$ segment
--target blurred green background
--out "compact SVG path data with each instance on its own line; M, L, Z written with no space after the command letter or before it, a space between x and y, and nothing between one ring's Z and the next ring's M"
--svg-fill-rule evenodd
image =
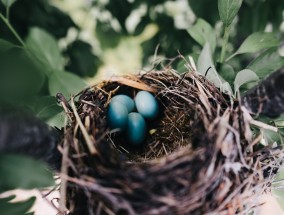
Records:
M67 83L63 84L65 80L71 79L71 83L76 82L77 75L90 84L114 74L136 73L142 69L149 70L158 66L161 62L165 64L178 55L178 51L185 56L190 55L194 57L198 55L202 47L191 38L187 31L196 21L197 17L204 19L213 26L217 36L217 47L215 56L219 56L223 27L218 14L217 0L204 0L200 1L188 0L171 1L161 0L154 1L136 0L98 0L94 1L86 0L77 1L69 0L18 0L10 7L9 16L11 24L22 39L35 54L39 62L34 62L26 51L3 21L0 22L0 38L11 43L15 46L8 48L2 44L0 68L2 73L0 87L1 100L16 103L22 101L33 100L39 96L54 96L55 91L62 91L66 96L79 90L83 86L82 82L71 86ZM284 26L283 21L283 14L284 2L277 0L245 0L238 16L234 21L231 32L230 42L228 46L229 54L237 46L250 34L257 31L268 31L275 32L283 39ZM251 60L253 56L247 55L234 62L235 71L241 69ZM54 76L55 70L65 71L69 74L63 73ZM5 7L0 5L1 14L5 14ZM279 50L279 54L283 55L283 50ZM70 76L69 73L76 76Z

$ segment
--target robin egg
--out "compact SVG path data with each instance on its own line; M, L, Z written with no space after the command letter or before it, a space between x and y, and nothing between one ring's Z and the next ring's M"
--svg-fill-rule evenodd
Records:
M119 94L121 95L118 95L114 96L111 100L111 102L119 102L126 106L127 109L129 113L134 110L135 106L135 104L132 98L128 97L130 96Z
M108 119L108 123L110 127L110 128L115 129L125 130L126 126L127 126L128 114L128 110L126 106L120 102L112 101L109 105L107 119Z
M145 140L146 136L146 130L147 128L146 123L144 119L141 114L134 112L128 114L127 131L127 135L129 142L133 144L134 145L140 145Z
M159 112L158 102L152 94L146 91L142 91L138 92L134 100L135 100L136 107L138 112L144 117L147 119L153 119L157 117Z

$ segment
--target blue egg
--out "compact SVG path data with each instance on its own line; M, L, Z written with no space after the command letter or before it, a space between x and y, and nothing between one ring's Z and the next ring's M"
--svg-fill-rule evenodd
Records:
M133 100L133 99L126 95L118 95L114 96L111 100L111 102L119 102L123 104L127 107L129 113L134 110L135 106L135 104Z
M147 119L153 119L158 116L159 110L158 103L154 96L150 93L146 91L141 91L139 92L138 92L134 100L135 100L136 107L138 112L144 117Z
M121 104L123 103L112 101L109 105L107 119L108 117L108 123L109 125L112 129L116 129L125 130L127 126L128 115L128 111L125 105Z
M146 129L147 129L145 120L144 119L139 113L133 112L128 114L127 133L128 141L134 145L137 145L142 144L146 137Z

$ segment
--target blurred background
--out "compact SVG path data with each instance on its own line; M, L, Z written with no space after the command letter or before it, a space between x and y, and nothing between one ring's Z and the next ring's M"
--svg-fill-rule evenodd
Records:
M86 84L90 85L115 74L127 74L136 73L142 70L148 71L154 68L158 69L169 63L180 72L184 72L184 62L180 64L178 60L173 61L180 53L184 56L190 55L196 60L202 48L189 34L187 30L196 23L197 18L201 18L207 21L215 30L217 39L214 58L219 58L224 28L218 14L218 0L179 0L175 1L159 0L154 1L138 0L118 0L114 1L106 0L17 0L9 9L10 28L0 19L0 69L1 73L0 82L0 97L2 103L16 105L23 104L30 107L38 117L44 120L49 120L51 124L60 126L53 116L59 114L59 109L54 106L53 96L60 91L67 97L83 89ZM238 16L233 22L228 49L228 54L232 53L250 33L261 31L274 32L283 40L284 30L283 14L284 2L277 0L244 0ZM244 68L256 56L247 54L231 62L234 72ZM8 15L4 5L0 3L0 12L4 15ZM283 45L276 50L280 56L284 56ZM16 31L11 31L11 26ZM17 38L15 32L22 41Z
M217 0L178 0L174 1L164 0L149 1L143 0L19 0L8 6L1 0L0 5L0 11L2 15L0 22L0 107L18 106L28 108L33 114L50 125L60 128L64 125L64 115L61 108L57 104L55 96L57 92L62 92L65 97L69 98L71 94L77 93L88 85L94 84L115 74L135 74L142 70L147 71L154 69L161 69L169 64L181 73L185 71L184 62L177 55L190 56L196 61L203 47L188 34L188 29L194 25L199 17L205 20L213 27L217 38L214 58L220 58L224 27L219 17ZM283 59L277 63L279 68L283 67L284 45L284 1L274 0L244 0L238 16L233 22L228 47L228 54L232 54L249 34L260 31L274 32L282 42L280 46L269 50L267 54L273 59ZM235 78L236 72L246 67L258 54L245 54L231 61L232 68L227 68L223 78L231 80L233 77L227 77L228 71ZM40 215L45 213L35 212Z

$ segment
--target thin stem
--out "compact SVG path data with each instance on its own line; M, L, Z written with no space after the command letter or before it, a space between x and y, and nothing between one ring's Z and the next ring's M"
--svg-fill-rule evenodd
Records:
M220 62L223 63L224 61L225 56L228 43L229 36L230 30L230 26L226 26L224 31L224 35L223 39L222 48Z
M228 57L225 61L226 63L228 61L238 54L238 52L235 52L235 53Z
M6 24L9 29L13 34L16 38L21 44L24 48L26 48L26 44L24 42L15 30L10 23L8 19L6 19L0 12L0 19L2 19L5 24Z

